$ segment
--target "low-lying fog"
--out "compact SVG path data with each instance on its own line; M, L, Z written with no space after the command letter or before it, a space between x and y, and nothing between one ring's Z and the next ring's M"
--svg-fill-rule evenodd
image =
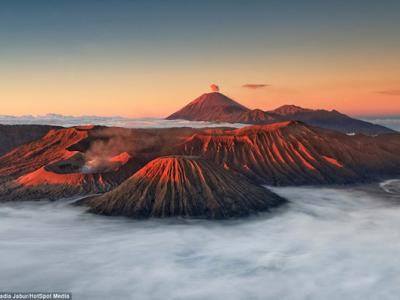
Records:
M400 292L400 181L391 181L381 188L377 185L344 189L326 188L273 188L276 192L293 202L273 213L235 221L202 221L174 220L140 221L91 215L84 212L82 208L69 206L66 201L50 203L17 203L0 205L0 291L72 291L74 299L296 299L398 299Z

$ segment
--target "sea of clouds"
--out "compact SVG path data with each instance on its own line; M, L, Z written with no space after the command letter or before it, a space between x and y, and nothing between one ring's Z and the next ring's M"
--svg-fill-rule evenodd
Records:
M400 116L393 116L389 117L374 117L364 118L365 121L373 123L387 127L393 129L397 131L400 131Z
M71 116L56 114L37 115L39 116L28 115L18 116L0 115L0 124L37 124L54 125L67 127L81 125L94 125L113 126L133 128L148 128L155 127L159 128L174 127L194 127L198 128L203 127L214 127L218 126L235 127L242 127L246 125L242 124L222 123L197 121L177 120L167 120L160 118L128 118L116 116L111 117L91 116ZM400 131L400 116L396 117L369 117L363 119L366 121L381 125Z
M180 219L137 221L124 218L99 216L85 213L83 208L69 205L68 201L27 203L0 203L0 290L11 291L72 291L74 299L247 299L336 299L398 299L400 292L400 180L377 185L341 188L300 187L272 188L276 192L290 200L290 204L275 211L240 220L223 221L189 220Z
M95 125L112 126L132 128L159 128L182 127L192 127L196 128L209 127L242 127L246 125L235 123L210 122L198 121L176 120L167 120L160 118L128 118L116 116L112 117L90 116L69 116L57 114L48 114L44 115L34 116L30 115L18 116L0 115L0 124L30 124L51 125L68 127L82 125Z

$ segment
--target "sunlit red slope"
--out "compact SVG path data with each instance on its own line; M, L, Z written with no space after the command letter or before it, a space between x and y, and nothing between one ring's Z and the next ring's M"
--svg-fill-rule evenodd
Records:
M118 184L105 175L97 173L95 174L73 173L57 173L46 169L46 167L43 167L35 171L22 176L15 180L0 185L1 201L39 200L47 199L52 200L80 195L84 195L96 193L102 193L118 185Z
M86 128L74 127L75 128L57 129L51 130L42 138L28 144L16 148L10 152L0 157L0 182L3 182L11 178L15 178L22 175L32 172L43 166L72 157L77 152L66 150L72 145L86 138L87 138L90 128Z
M168 152L193 132L193 129L182 128L178 129L154 130L98 127L82 127L64 128L50 131L46 136L33 142L16 148L0 158L0 200L28 200L46 198L55 199L80 194L89 194L108 191L118 185L152 159Z
M127 153L123 152L109 159L106 166L95 170L86 166L91 162L84 153L69 150L70 147L80 141L88 139L92 127L77 127L79 128L59 129L51 131L43 138L29 144L19 147L0 158L0 173L3 183L0 187L1 200L31 200L48 198L53 199L81 194L104 192L116 186L129 175L121 169L126 165L130 157Z
M377 137L370 137L361 135L350 136L332 131L312 127L298 121L290 121L266 125L251 126L234 130L210 130L194 134L182 146L182 153L189 155L199 155L213 161L229 170L233 170L259 182L278 185L317 184L342 183L360 182L396 174L400 174L400 148L398 143L400 136L396 134Z
M138 129L95 127L78 127L52 130L44 137L28 144L23 145L0 157L0 200L26 200L32 196L39 199L44 195L58 197L77 194L87 194L107 191L115 187L152 160L162 156L173 155L200 156L230 171L240 173L254 182L276 185L329 184L355 183L382 179L400 175L400 134L387 134L374 137L361 135L350 136L333 131L312 127L296 120L266 125L256 125L238 129L223 128L209 129L178 128L166 129Z
M243 216L254 212L267 210L272 207L284 202L283 199L264 188L251 183L244 177L236 173L227 171L213 163L197 157L171 156L158 158L150 162L114 190L94 199L90 199L87 203L93 212L109 215L120 215L139 218L152 217L165 217L178 216L191 217L222 218Z

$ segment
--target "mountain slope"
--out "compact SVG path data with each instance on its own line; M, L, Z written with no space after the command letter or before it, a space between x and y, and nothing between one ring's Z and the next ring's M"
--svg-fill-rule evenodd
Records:
M4 155L0 157L0 183L8 179L17 177L28 173L34 171L43 166L72 157L76 152L67 150L68 147L88 137L89 128L77 127L72 127L74 128L52 129L42 138L16 148Z
M361 135L355 136L350 136L332 131L313 127L297 121L290 121L266 125L256 125L233 130L210 130L195 134L186 140L181 146L181 152L186 155L195 155L204 157L230 170L243 174L257 182L275 185L291 185L363 182L393 175L400 175L400 135L396 134L371 137Z
M59 128L61 127L42 125L0 125L0 156L3 155L14 148L21 145L31 142L44 136L49 130Z
M131 174L127 169L131 169L132 165L128 163L129 155L122 153L111 158L104 168L89 173L85 168L88 162L85 153L68 149L79 142L88 140L90 134L99 129L92 127L75 127L51 130L42 138L28 144L18 147L0 158L0 201L55 199L77 195L104 192L116 186Z
M380 125L373 124L368 122L352 118L335 110L330 111L324 110L317 110L307 109L292 105L286 105L269 112L269 113L277 115L283 120L296 120L304 122L311 125L323 128L331 129L346 133L361 133L371 135L394 132L395 131Z
M114 190L87 202L93 212L109 215L120 215L138 218L183 216L188 217L223 218L244 216L254 212L267 210L284 202L283 199L264 188L251 183L245 178L235 173L227 171L203 159L195 157L172 156L158 158L150 162Z

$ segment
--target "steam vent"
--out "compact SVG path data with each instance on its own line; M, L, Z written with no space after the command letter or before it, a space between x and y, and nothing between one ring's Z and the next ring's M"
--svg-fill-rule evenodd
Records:
M254 185L241 175L228 171L202 158L189 156L169 156L154 159L115 189L98 197L92 198L86 201L91 212L108 215L118 215L136 218L161 217L171 217L176 216L218 219L245 216L252 213L267 210L286 201L282 198L263 187Z

